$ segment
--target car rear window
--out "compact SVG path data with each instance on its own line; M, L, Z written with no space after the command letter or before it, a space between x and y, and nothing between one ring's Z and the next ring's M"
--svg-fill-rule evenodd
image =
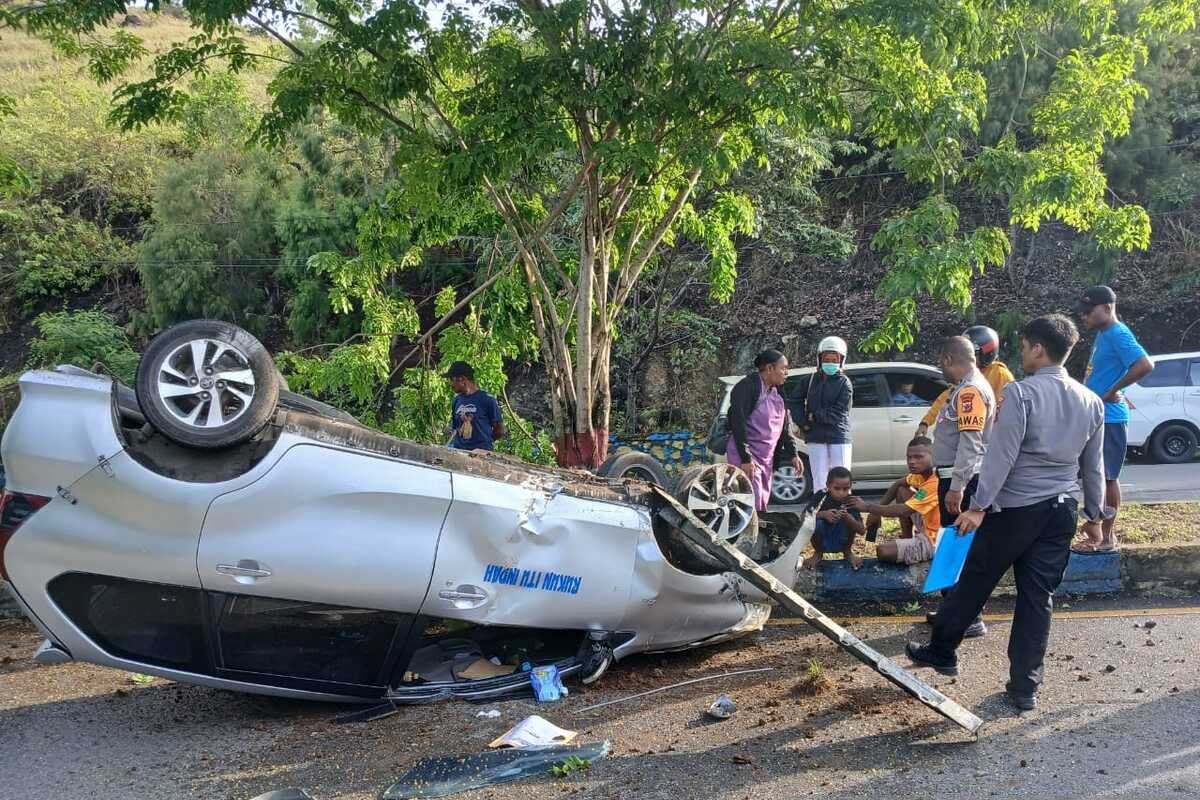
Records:
M1188 359L1171 359L1156 362L1153 371L1137 383L1141 386L1149 388L1178 387L1186 386L1188 381Z

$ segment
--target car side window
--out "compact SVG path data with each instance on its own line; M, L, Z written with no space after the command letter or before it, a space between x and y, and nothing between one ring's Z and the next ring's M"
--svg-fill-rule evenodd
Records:
M945 388L945 384L926 376L913 372L894 372L886 374L888 389L888 404L892 406L926 406L931 405L933 401Z
M1156 362L1153 371L1139 382L1138 385L1149 388L1182 387L1188 384L1188 359L1169 359Z
M878 373L870 372L849 372L849 376L853 391L853 407L858 408L876 408L886 406L880 393L879 378Z
M1190 385L1193 387L1200 387L1200 359L1191 361L1190 374Z

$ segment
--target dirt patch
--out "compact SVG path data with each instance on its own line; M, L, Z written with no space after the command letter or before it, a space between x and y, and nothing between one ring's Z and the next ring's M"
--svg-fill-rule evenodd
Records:
M838 685L828 674L822 662L816 659L811 659L808 663L804 676L791 690L792 694L799 697L813 697L834 694L839 691Z

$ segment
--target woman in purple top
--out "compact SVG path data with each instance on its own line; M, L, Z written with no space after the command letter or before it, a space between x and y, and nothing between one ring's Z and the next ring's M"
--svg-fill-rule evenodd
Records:
M803 474L803 466L792 435L790 415L779 389L787 379L788 365L786 357L777 350L770 349L759 354L755 361L756 370L734 385L728 417L730 434L726 450L728 462L741 468L749 478L753 487L757 510L764 511L769 503L772 474L777 460L790 461L798 476Z

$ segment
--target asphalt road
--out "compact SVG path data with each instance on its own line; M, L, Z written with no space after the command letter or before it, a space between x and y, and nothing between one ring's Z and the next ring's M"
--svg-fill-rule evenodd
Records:
M1127 463L1122 471L1121 480L1123 499L1130 502L1200 501L1200 460L1185 464L1161 464Z
M922 669L919 674L988 720L977 741L906 696L795 619L776 620L762 633L739 642L678 655L633 658L616 666L595 688L575 687L563 702L542 707L522 699L482 707L500 710L500 718L479 717L481 707L456 702L414 707L370 724L333 726L334 707L244 696L161 681L137 686L123 673L77 664L40 668L26 659L37 639L25 623L0 623L0 784L0 795L27 800L120 800L193 797L208 800L246 800L271 789L301 786L320 799L371 799L422 757L483 751L489 740L532 712L580 732L580 741L610 740L614 756L571 776L537 778L456 796L466 798L558 798L570 794L598 798L780 800L811 796L835 800L892 797L1047 800L1200 797L1200 668L1200 608L1103 608L1073 603L1052 629L1041 708L1019 716L1002 701L1008 614L996 605L989 635L962 647L963 674L953 680ZM858 618L851 629L900 662L904 640L927 634L916 618ZM773 667L775 671L688 686L591 712L575 713L591 704L692 678L750 667ZM726 722L707 721L702 712L719 692L728 692L741 708ZM812 669L829 681L815 691L799 679Z

